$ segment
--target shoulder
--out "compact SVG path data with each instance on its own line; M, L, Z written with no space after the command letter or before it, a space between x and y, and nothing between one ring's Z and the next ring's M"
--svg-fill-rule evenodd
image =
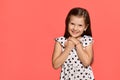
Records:
M85 35L80 39L80 40L83 46L84 47L85 47L93 43L93 38L91 36Z
M61 46L62 45L64 48L64 44L66 40L67 39L63 36L61 36L56 38L55 37L55 41L59 42Z
M62 41L66 40L64 36L61 36L54 39L57 41Z

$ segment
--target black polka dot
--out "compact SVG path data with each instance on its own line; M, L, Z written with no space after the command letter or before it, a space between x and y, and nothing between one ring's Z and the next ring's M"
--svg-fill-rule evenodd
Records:
M77 61L74 62L77 63Z
M71 61L68 62L71 63Z
M85 73L86 76L88 73Z
M67 74L68 73L65 73L65 77Z
M66 68L67 67L64 67L64 71Z
M83 68L83 66L80 67Z
M91 41L91 39L88 40Z
M69 71L69 69L66 70Z
M90 70L91 70L90 66L89 69Z
M85 76L82 77L85 78Z
M87 45L87 43L84 44Z
M82 64L82 62L79 63Z
M63 38L60 39L63 40Z
M91 76L90 79L92 79Z
M63 42L60 43L63 44Z
M79 78L79 76L76 77Z
M80 71L80 69L77 70Z
M73 74L70 75L73 76Z
M70 51L73 52L73 50Z
M74 71L75 73L75 70Z
M77 57L77 55L74 56Z
M89 66L84 67L87 69L88 67Z

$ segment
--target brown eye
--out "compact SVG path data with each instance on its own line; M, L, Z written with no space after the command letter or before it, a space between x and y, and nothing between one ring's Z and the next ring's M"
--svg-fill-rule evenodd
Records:
M81 24L78 26L83 26Z
M69 23L72 25L74 25L74 23Z

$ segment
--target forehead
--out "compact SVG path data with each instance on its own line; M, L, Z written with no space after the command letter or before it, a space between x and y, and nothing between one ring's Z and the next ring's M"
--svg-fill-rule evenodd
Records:
M70 22L79 23L85 23L85 20L83 16L77 16L71 15L70 18Z

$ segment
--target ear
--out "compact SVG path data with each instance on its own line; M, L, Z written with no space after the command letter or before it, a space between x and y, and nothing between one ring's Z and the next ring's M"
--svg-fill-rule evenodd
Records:
M85 27L84 31L86 31L89 25L88 23Z

